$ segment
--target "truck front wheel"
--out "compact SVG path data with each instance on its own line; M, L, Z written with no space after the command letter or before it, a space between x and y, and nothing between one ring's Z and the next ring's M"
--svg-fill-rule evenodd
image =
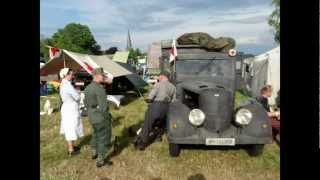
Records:
M178 157L180 153L181 149L180 151L180 146L177 144L169 143L169 152L172 157Z
M262 155L264 147L264 144L253 144L255 145L250 145L249 150L248 148L248 153L250 156L254 156L254 157Z

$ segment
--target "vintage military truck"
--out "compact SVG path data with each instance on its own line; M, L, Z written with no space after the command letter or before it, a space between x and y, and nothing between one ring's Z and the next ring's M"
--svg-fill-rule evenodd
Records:
M160 62L160 69L170 71L170 81L177 87L177 100L169 105L169 110L167 116L167 136L169 144L169 154L174 157L180 154L181 145L232 146L245 145L250 155L257 156L263 152L264 145L272 142L272 134L270 122L266 112L259 103L252 101L234 109L235 100L236 82L236 63L238 56L233 54L220 52L209 52L205 48L195 45L177 45L177 56L174 62L169 63L169 55L171 48L171 44L162 44L162 54Z

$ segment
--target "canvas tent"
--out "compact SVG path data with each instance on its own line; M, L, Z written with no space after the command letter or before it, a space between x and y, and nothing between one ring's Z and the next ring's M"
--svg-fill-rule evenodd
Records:
M131 64L116 62L124 68L131 72L133 74L126 75L125 77L132 82L133 82L139 87L143 87L147 85L147 83L141 78L140 77L140 76L136 74L136 69L130 65Z
M268 84L273 86L273 93L271 98L269 98L269 104L271 105L275 104L279 94L280 90L280 48L279 46L267 52L257 56L248 58L244 60L243 72L242 75L246 83L246 89L252 97L257 97L260 93L260 89L264 86Z
M127 79L134 87L139 88L141 84L135 82L131 80L133 76L138 76L124 68L120 65L110 60L108 56L102 55L99 56L95 55L89 55L68 51L63 49L60 56L56 58L51 60L43 66L40 70L40 77L52 75L57 75L62 68L67 67L77 71L84 70L90 74L94 68L101 67L104 69L105 73L111 74L116 82L119 78L123 79ZM134 78L140 78L139 76ZM129 78L126 77L129 76Z
M139 58L138 60L138 64L145 64L146 62L146 58Z
M117 51L112 58L112 60L118 62L123 63L127 63L129 55L129 52L127 51Z

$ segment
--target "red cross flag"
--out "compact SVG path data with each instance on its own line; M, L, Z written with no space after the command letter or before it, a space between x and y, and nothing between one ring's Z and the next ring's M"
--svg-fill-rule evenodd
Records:
M87 70L88 70L91 74L94 68L91 66L86 62L83 63L86 65Z
M170 63L175 60L175 59L177 55L177 51L176 46L174 38L172 42L172 47L170 51L170 56L169 61Z
M49 50L50 60L56 58L60 57L61 53L61 50L57 48L53 47L50 47Z

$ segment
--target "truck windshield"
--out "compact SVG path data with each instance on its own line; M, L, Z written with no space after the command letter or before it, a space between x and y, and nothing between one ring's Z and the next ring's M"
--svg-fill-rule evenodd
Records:
M195 76L193 75L202 76L218 76L233 77L235 69L234 65L232 60L179 60L177 61L176 62L176 71L177 75L190 75Z

